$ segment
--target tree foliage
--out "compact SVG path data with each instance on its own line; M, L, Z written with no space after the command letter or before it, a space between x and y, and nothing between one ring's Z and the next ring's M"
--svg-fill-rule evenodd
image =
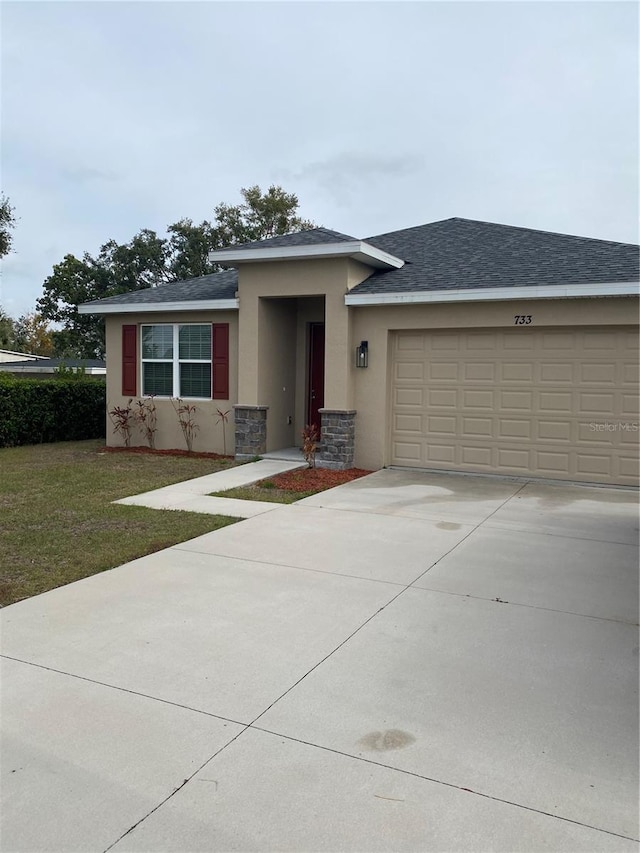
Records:
M0 349L10 350L13 348L14 332L14 320L0 307Z
M13 322L14 333L13 338L13 349L18 352L22 352L40 356L51 357L54 353L54 343L51 330L48 326L46 321L39 313L29 313L23 315Z
M17 319L12 319L0 306L0 349L6 349L16 352L51 357L54 353L53 331L41 315L36 313L30 313L23 315Z
M264 194L257 185L241 190L243 201L236 205L219 204L214 208L215 219L197 224L186 217L167 227L167 237L161 237L154 230L143 229L124 245L111 239L103 245L95 257L86 252L80 259L69 253L57 264L43 286L44 292L37 305L42 317L61 326L53 335L56 354L76 358L104 358L104 323L101 318L78 314L77 307L81 303L216 272L220 267L209 260L209 252L227 246L313 228L313 223L298 216L298 197L272 185Z
M0 194L0 258L4 257L10 252L12 243L12 232L16 222L15 215L15 211L9 200L4 194Z

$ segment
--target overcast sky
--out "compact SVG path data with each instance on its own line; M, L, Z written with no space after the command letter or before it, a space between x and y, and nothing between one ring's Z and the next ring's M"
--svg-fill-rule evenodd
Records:
M5 260L0 302L13 317L34 309L45 278L66 253L94 252L111 237L123 243L144 227L162 232L179 218L210 219L217 202L238 203L240 187L276 183L299 196L302 216L359 238L454 216L638 243L638 8L633 2L281 2L21 2L2 3L2 187L16 209L15 251Z

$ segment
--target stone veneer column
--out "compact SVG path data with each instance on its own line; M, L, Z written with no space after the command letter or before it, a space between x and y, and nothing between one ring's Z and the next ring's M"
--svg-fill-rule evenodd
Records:
M264 454L266 450L267 430L267 406L256 406L234 405L235 433L235 458L241 460Z
M340 410L324 408L319 410L321 417L321 431L320 452L318 462L319 467L342 470L354 467L355 445L355 410Z

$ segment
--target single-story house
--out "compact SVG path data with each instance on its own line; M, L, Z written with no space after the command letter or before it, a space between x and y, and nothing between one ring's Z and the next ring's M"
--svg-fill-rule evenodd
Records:
M38 378L51 378L62 370L71 370L95 377L106 377L106 361L97 359L86 359L85 360L58 358L38 357L24 360L18 360L11 362L0 362L0 371Z
M182 447L181 431L169 398L182 397L196 404L196 449L222 452L224 424L217 412L230 412L227 440L241 459L300 444L305 424L321 426L320 465L371 469L398 466L627 485L638 484L638 397L639 289L638 246L457 218L359 239L321 227L213 252L211 258L230 270L80 305L79 312L106 316L108 406L126 405L128 398L154 395L158 411L157 447Z

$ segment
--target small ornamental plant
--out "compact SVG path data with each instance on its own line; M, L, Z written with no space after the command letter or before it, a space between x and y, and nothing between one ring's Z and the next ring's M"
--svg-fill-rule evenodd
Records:
M121 433L125 447L130 447L131 437L132 430L135 424L135 417L136 413L132 407L132 398L129 398L127 406L123 407L115 406L108 411L109 416L114 427L114 434Z
M147 442L150 449L155 449L155 434L157 430L157 412L153 396L148 398L136 400L136 407L134 410L134 414L137 425L143 434Z
M226 457L227 454L226 445L226 425L228 422L228 417L231 410L228 410L224 412L219 409L215 409L218 416L218 420L216 421L216 425L222 423L223 441L223 453Z
M316 425L312 424L313 425L306 425L301 434L303 442L302 447L303 456L308 465L309 468L315 468L315 463L317 447L317 442L319 437Z
M187 403L180 398L172 398L171 401L179 421L185 440L187 446L187 450L190 454L193 449L193 442L196 432L200 429L195 420L195 414L198 410L197 405Z

